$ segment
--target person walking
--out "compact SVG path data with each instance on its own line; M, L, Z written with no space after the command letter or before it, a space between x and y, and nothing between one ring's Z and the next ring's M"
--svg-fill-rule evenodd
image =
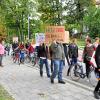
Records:
M63 43L64 51L67 62L68 66L70 66L70 64L68 54L69 48L69 44Z
M90 68L91 64L90 61L92 57L94 51L94 47L92 43L91 45L91 39L89 38L87 39L86 40L86 45L83 52L83 60L86 66L86 72L87 78L89 78Z
M70 72L71 66L72 65L74 64L77 64L78 52L78 47L76 43L76 39L73 39L71 44L69 44L69 49L68 53L70 61L70 63L67 73L67 75L68 77ZM75 69L78 67L75 65Z
M97 68L95 70L97 76L98 82L94 90L94 96L96 99L100 99L100 44L99 44L96 50L95 56L95 60L97 65Z
M3 60L3 56L5 52L5 49L2 42L2 39L0 39L0 67L3 67L2 60Z
M7 52L7 53L9 57L10 49L10 44L8 42L5 48L5 49Z
M50 74L48 62L48 47L43 43L41 44L40 45L38 49L38 54L40 55L38 55L40 59L40 76L43 77L43 65L45 64L46 69L47 77L50 78Z
M12 42L12 50L14 51L19 45L20 44L16 41L15 40L13 44Z
M20 52L20 63L23 63L24 65L25 57L25 47L24 42L21 42L19 46Z
M33 52L34 54L35 50L31 43L30 43L28 48L29 58L31 62L31 60L33 56Z
M51 83L54 83L54 80L57 75L58 75L58 83L65 84L65 83L62 78L62 74L64 63L65 58L63 45L59 42L55 41L53 41L52 45L51 43L52 56L54 67L53 74L52 72L51 79Z
M51 73L53 73L54 67L53 68L53 63L52 54L51 45L49 46L49 50L51 63L50 65L51 65L50 69L51 67Z

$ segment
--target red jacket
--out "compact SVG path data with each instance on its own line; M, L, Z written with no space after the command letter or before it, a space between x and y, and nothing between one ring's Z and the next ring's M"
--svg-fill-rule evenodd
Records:
M33 53L34 51L34 49L32 45L30 45L28 49L29 51L29 53Z
M20 44L19 49L24 49L24 44Z

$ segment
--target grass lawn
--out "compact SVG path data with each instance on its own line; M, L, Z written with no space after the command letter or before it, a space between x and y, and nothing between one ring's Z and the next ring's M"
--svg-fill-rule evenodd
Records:
M14 100L4 88L0 85L0 100Z
M80 49L84 49L85 44L85 40L81 39L77 39L77 44Z

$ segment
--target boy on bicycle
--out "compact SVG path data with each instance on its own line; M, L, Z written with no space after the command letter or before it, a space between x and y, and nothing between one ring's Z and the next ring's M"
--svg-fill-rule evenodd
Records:
M24 63L24 60L25 56L24 58L25 54L25 47L23 42L21 42L20 46L19 44L20 54L20 63Z

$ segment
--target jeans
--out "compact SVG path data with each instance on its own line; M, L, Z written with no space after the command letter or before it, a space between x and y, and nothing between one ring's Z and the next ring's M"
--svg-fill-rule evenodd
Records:
M2 56L0 53L0 67L2 64L3 54Z
M54 66L53 63L53 59L51 59L51 73L52 73L54 68L52 67Z
M62 72L64 64L64 61L62 60L53 60L54 66L54 70L51 77L52 78L54 79L58 74L58 80L61 81L62 81Z
M47 77L50 77L50 73L48 64L48 60L46 59L44 59L40 58L40 75L43 75L43 64L45 64L46 69Z
M95 91L98 91L96 92L100 91L100 80L99 80L95 88Z
M62 60L60 60L60 62L58 74L58 80L61 81L62 81L62 73L64 65L64 61Z
M67 73L67 75L69 75L71 68L72 65L77 64L77 58L72 58L70 62L71 64L69 66ZM77 67L78 66L75 66L75 70Z
M77 64L77 58L72 58L71 62L70 60L71 64L72 65Z
M25 54L24 53L20 53L20 57L21 63L23 61L24 63L24 60L25 56L24 58Z
M87 61L85 62L86 68L86 74L87 78L89 78L89 74L91 69L90 70L91 63L90 65L89 61Z

